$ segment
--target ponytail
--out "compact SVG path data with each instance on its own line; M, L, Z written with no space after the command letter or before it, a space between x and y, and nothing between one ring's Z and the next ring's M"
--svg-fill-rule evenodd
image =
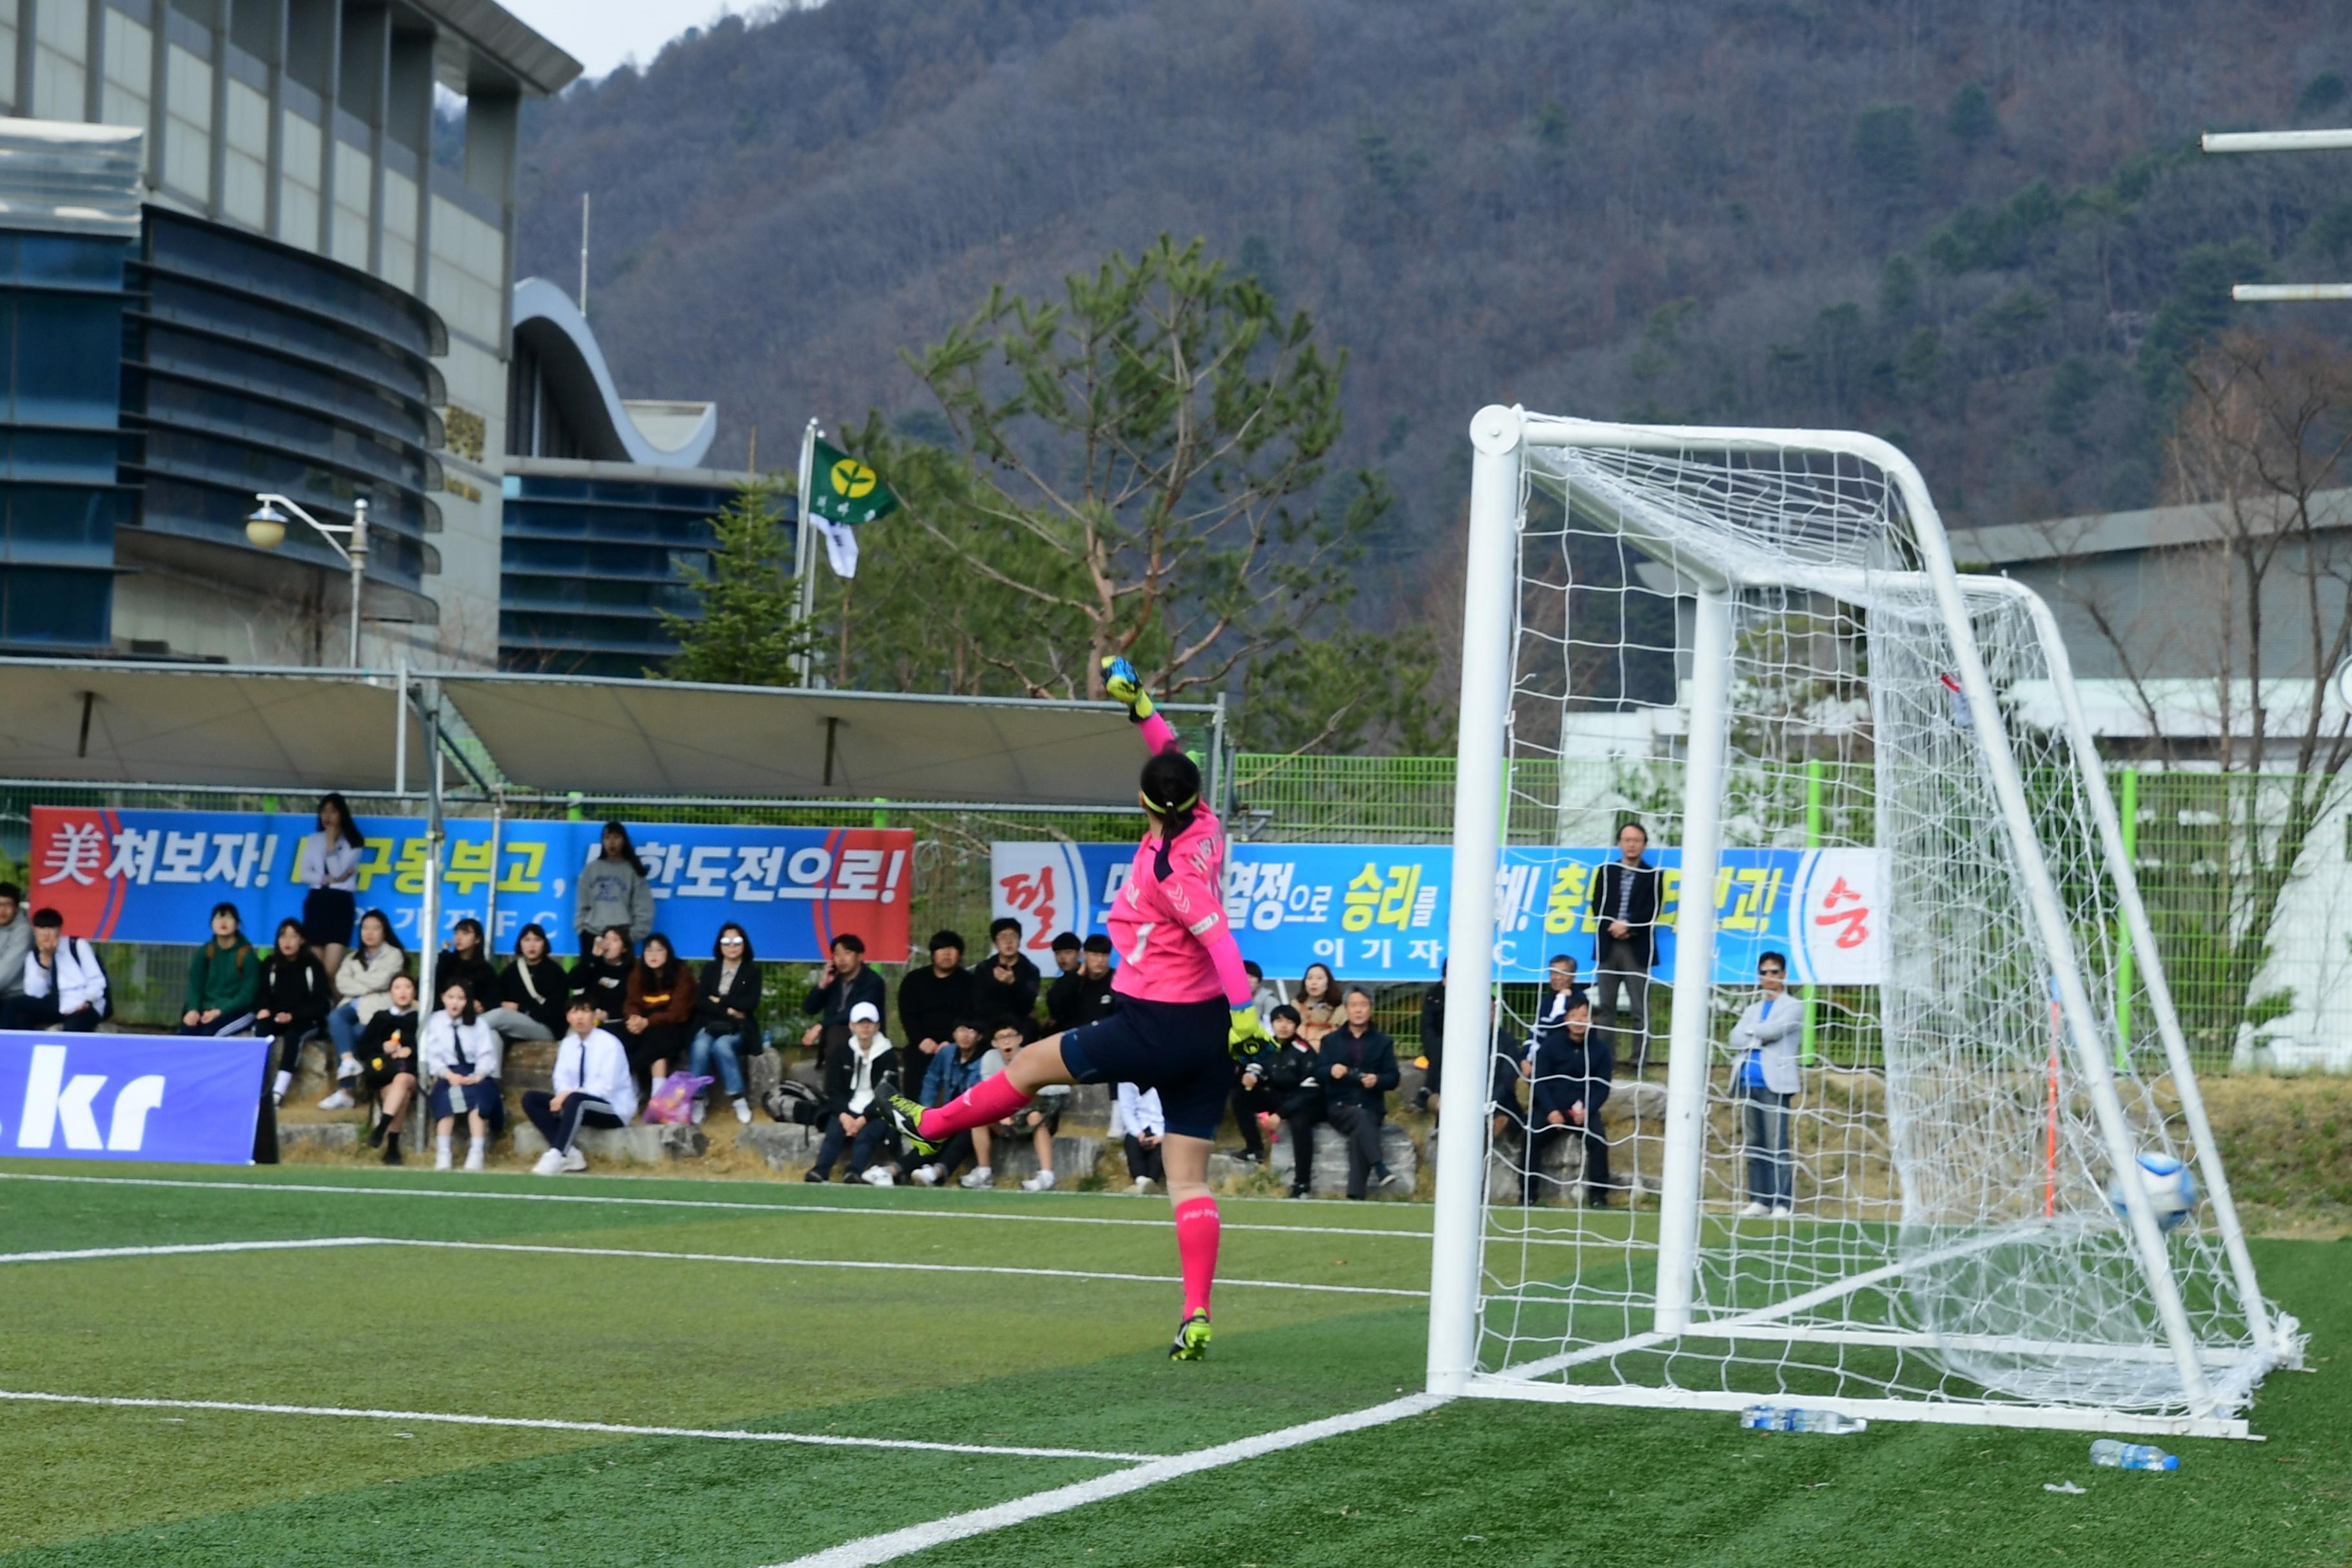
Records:
M1147 806L1163 826L1155 864L1156 874L1163 878L1170 874L1172 842L1191 826L1200 813L1202 780L1198 766L1184 752L1172 749L1155 753L1143 766L1139 788Z

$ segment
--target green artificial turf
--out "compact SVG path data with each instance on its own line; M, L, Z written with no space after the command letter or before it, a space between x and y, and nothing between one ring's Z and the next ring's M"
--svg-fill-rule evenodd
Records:
M1163 1205L1108 1195L936 1194L640 1179L477 1177L310 1168L245 1173L113 1167L157 1184L24 1181L58 1166L0 1163L0 1252L348 1237L988 1267L990 1274L835 1268L382 1246L0 1265L0 1389L450 1412L1171 1454L1381 1403L1421 1384L1424 1312L1411 1297L1234 1288L1220 1290L1217 1345L1203 1364L1168 1363L1176 1265ZM1727 1415L1468 1402L923 1552L909 1564L1899 1563L2341 1563L2352 1559L2352 1365L2331 1353L2352 1325L2352 1244L2268 1242L2256 1245L2266 1285L2314 1333L2313 1373L2274 1374L2252 1415L2267 1443L2176 1442L2185 1468L2169 1477L2092 1469L2082 1435L1886 1423L1848 1438L1745 1433ZM0 1563L679 1563L745 1568L1120 1469L1102 1460L817 1447L251 1413L0 1404ZM1426 1206L1227 1200L1226 1277L1420 1291L1427 1285ZM417 1195L438 1191L666 1200L612 1205ZM1152 1221L1144 1225L1043 1224L1038 1216Z

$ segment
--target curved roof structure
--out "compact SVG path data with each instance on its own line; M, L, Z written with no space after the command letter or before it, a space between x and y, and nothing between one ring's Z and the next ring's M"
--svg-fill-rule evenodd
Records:
M659 401L634 403L620 397L605 358L583 315L560 286L547 279L531 277L516 284L513 300L513 332L518 343L534 354L549 388L591 459L677 468L699 468L717 434L716 405Z

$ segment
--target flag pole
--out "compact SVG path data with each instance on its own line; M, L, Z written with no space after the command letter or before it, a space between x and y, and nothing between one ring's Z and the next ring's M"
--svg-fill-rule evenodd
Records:
M806 426L799 457L796 500L798 521L795 564L798 585L797 613L804 644L796 659L796 685L804 689L811 685L813 669L813 648L806 645L805 633L814 611L814 576L811 556L812 529L810 501L813 481L814 449L818 422L812 417Z

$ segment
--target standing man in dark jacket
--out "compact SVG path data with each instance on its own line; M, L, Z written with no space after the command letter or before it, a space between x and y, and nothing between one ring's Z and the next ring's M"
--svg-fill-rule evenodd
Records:
M1607 1142L1601 1127L1601 1110L1610 1095L1613 1052L1608 1033L1591 1025L1591 1008L1581 990L1547 996L1547 1016L1539 1025L1528 1059L1531 1090L1522 1202L1534 1203L1546 1146L1557 1140L1580 1136L1584 1151L1583 1177L1587 1207L1607 1207L1610 1181Z
M1391 1039L1371 1025L1372 1002L1369 991L1351 986L1344 997L1345 1023L1324 1037L1319 1051L1328 1120L1349 1140L1348 1198L1365 1199L1368 1179L1385 1188L1397 1180L1381 1160L1381 1136L1385 1116L1386 1093L1398 1087L1400 1074Z
M899 1045L904 1074L911 1089L919 1086L937 1050L953 1045L957 1024L977 1014L977 982L972 973L963 967L964 939L951 929L936 931L928 943L931 962L928 967L908 967L898 986Z
M820 1061L831 1061L839 1047L850 1038L850 1012L859 1002L872 1005L878 1025L887 995L884 981L866 964L864 942L853 932L837 934L831 945L829 962L820 970L812 972L812 985L803 997L802 1011L819 1019L803 1034L803 1046L817 1050Z
M1637 821L1622 825L1618 835L1619 861L1604 866L1593 881L1589 908L1599 922L1597 1016L1607 1017L1616 1036L1631 1040L1633 1048L1633 1075L1639 1079L1646 1063L1651 972L1657 963L1657 935L1661 900L1659 871L1645 861L1647 833ZM1631 1021L1619 1007L1621 994L1630 1002Z
M1035 1008L1042 986L1041 975L1035 964L1020 951L1024 928L1017 919L1004 916L991 922L990 932L993 951L974 969L978 988L977 1006L982 1015L992 1018L1011 1016L1022 1021L1025 1036L1035 1038Z

